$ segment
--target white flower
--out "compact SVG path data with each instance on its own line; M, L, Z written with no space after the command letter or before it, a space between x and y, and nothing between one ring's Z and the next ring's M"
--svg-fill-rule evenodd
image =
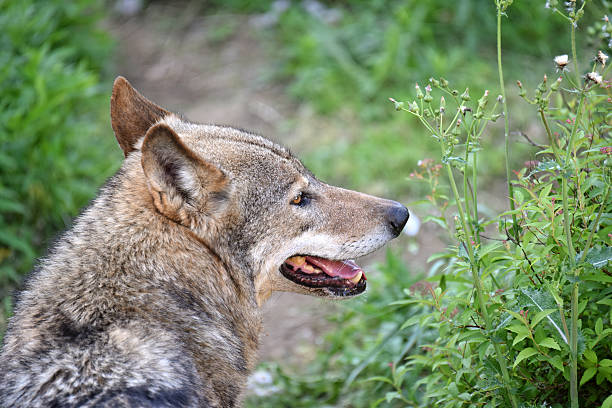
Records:
M277 392L280 391L280 387L273 385L273 379L272 375L268 372L264 370L257 370L248 378L247 383L247 388L252 391L255 395L260 396L268 396Z
M596 60L604 66L606 65L606 62L609 57L600 50L599 49Z
M602 82L602 77L599 73L595 72L591 72L586 75L587 79L597 84L601 84Z
M565 54L563 55L555 56L554 61L557 66L557 68L563 71L568 64L569 63L569 59L567 54Z

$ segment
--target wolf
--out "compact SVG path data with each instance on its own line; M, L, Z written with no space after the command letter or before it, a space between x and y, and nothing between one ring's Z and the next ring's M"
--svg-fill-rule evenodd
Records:
M287 291L335 299L350 298L366 290L366 274L352 259L368 254L400 234L409 216L407 208L396 202L332 186L320 181L286 149L263 137L234 128L193 123L153 103L136 91L124 77L115 79L111 99L111 125L125 157L122 166L31 273L17 299L0 354L0 407L240 407L243 386L255 364L262 322L261 307L274 291Z

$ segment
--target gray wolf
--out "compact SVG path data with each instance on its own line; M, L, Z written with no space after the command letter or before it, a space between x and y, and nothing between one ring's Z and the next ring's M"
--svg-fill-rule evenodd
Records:
M352 259L370 253L400 233L408 217L408 210L399 203L324 184L286 149L258 135L228 127L192 123L145 99L121 76L114 83L111 101L111 124L125 158L120 170L102 187L98 195L30 275L18 297L0 355L0 406L5 407L196 407L232 407L241 405L241 391L255 363L261 324L261 306L273 291L288 291L338 299L354 296L366 290L366 276Z

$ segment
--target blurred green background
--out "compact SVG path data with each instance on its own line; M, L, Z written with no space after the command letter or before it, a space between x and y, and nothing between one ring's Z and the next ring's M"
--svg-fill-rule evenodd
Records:
M257 1L253 0L195 0L178 2L69 0L5 0L0 3L0 300L0 334L5 328L11 309L11 295L57 234L70 225L71 220L94 195L101 183L119 167L122 156L111 132L108 113L111 86L114 75L125 75L150 98L173 109L188 109L183 103L201 107L203 120L215 120L212 103L218 108L221 120L231 120L230 107L224 108L230 94L258 121L248 120L284 143L295 146L307 165L324 181L408 201L421 199L426 188L407 179L419 160L434 155L439 147L406 115L396 115L387 97L403 100L413 94L415 81L424 86L430 76L443 76L479 98L487 86L498 83L495 48L495 6L492 0ZM539 82L543 73L554 75L553 56L569 53L567 34L562 21L545 8L545 0L517 0L508 13L509 24L504 25L504 68L511 100L517 98L513 84L517 78L530 85ZM367 307L362 300L344 307L334 319L346 323L325 351L332 354L343 348L343 364L352 364L362 358L351 355L376 343L389 327L374 325L378 332L366 331L364 321L358 324L349 316L366 307L377 322L385 321L375 310L394 297L389 293L411 283L418 271L408 269L390 253L378 283L374 283ZM481 165L490 182L492 197L503 191L502 127L493 128L484 137L490 154ZM306 380L293 390L297 393L337 395L340 386L331 380L316 387ZM528 144L513 136L513 159L517 164L532 159ZM511 119L511 129L525 131L536 140L542 135L529 133L533 117L521 116L519 109ZM610 4L599 1L584 21L598 22ZM598 41L596 29L581 35L580 50ZM403 252L412 245L425 245L424 241L404 239L399 247ZM199 89L210 98L204 103L195 89ZM326 366L327 353L314 365ZM253 94L266 96L263 102L248 97ZM249 76L249 86L242 85L241 76ZM313 406L306 401L293 406ZM197 70L203 60L207 69Z

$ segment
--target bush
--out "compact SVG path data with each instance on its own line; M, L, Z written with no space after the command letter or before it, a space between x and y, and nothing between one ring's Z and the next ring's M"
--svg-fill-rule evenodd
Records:
M332 333L328 365L320 365L305 379L276 374L285 401L300 400L299 391L320 405L351 406L521 407L612 406L612 276L609 267L612 256L612 202L610 195L612 168L610 133L612 118L609 66L605 54L581 49L574 40L566 47L570 66L564 66L563 58L556 58L558 73L549 71L531 93L520 81L518 91L532 112L532 122L539 121L543 138L526 135L533 148L532 156L519 171L510 171L509 114L505 89L498 96L487 91L474 98L474 92L455 87L445 78L430 79L425 86L417 87L413 101L393 101L395 108L416 118L440 147L440 161L422 160L411 178L422 181L432 190L426 199L434 211L426 220L443 227L453 244L450 250L431 257L432 267L426 279L410 286L400 265L390 261L384 276L393 285L375 298L395 300L382 312L362 308L345 314L342 322L349 327L362 320L361 332L352 332L341 340ZM483 186L481 162L490 154L481 141L500 130L488 124L498 120L504 123L509 212L486 216L479 194ZM585 3L567 2L562 10L551 0L551 10L566 24L573 40ZM358 339L377 339L356 361L341 358L340 353L351 355L368 344ZM611 27L599 24L595 32L603 33L603 50L609 45ZM499 25L506 10L513 1L497 0ZM329 373L341 373L327 381L312 381L313 377L328 378ZM583 56L582 70L576 64L577 51ZM407 289L398 293L397 284Z
M434 257L442 262L443 272L429 279L437 284L423 296L412 294L398 304L422 306L423 314L407 321L406 326L418 324L438 331L438 339L426 345L427 353L412 355L402 367L408 373L415 367L428 373L412 387L424 386L421 403L452 407L478 403L494 406L597 406L607 400L611 405L612 361L612 275L607 268L612 256L610 241L612 236L610 191L612 171L612 147L608 146L612 116L609 82L602 79L608 73L607 56L600 51L588 63L595 61L584 77L576 63L575 31L585 4L567 3L564 10L553 8L570 25L572 58L561 56L554 58L560 75L545 76L530 97L519 80L520 95L533 107L549 144L535 144L537 160L529 161L511 178L507 169L510 210L490 219L482 219L478 207L477 158L481 156L480 139L488 121L504 115L506 138L508 144L509 120L504 88L491 109L487 92L474 104L467 91L459 95L445 79L433 80L424 93L417 89L417 101L407 103L395 102L396 108L407 111L418 118L440 144L443 164L424 163L418 176L434 185L444 172L451 188L448 195L441 190L431 191L430 200L438 209L438 215L431 219L453 234L457 244L455 251ZM498 16L513 2L497 0ZM430 91L432 86L443 94L438 105ZM453 219L447 216L451 206L458 210ZM456 184L456 173L462 180L461 191ZM444 96L454 103L446 106ZM567 59L572 61L570 74Z
M110 161L108 153L112 145L108 135L98 139L102 115L108 108L108 88L100 89L100 74L109 56L111 43L106 35L95 27L102 15L102 4L87 0L66 2L61 0L42 1L32 0L0 2L0 87L2 91L0 98L0 293L4 311L0 315L0 333L2 333L10 306L10 292L21 280L22 275L32 268L34 260L48 244L48 239L59 230L63 229L82 206L93 196L96 187L113 169L116 163Z

